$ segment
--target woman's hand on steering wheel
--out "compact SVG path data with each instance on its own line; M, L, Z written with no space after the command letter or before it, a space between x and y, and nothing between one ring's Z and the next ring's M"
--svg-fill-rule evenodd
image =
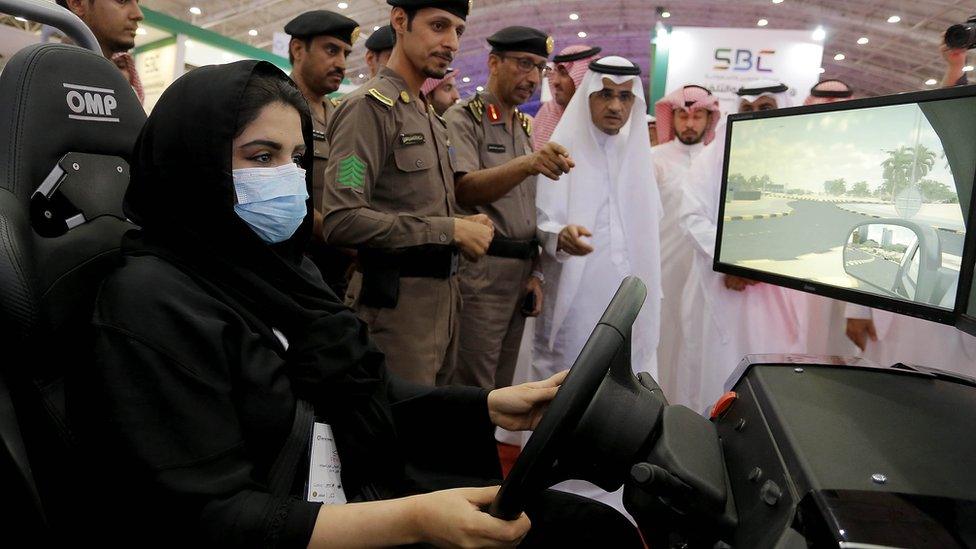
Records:
M490 419L494 425L511 431L532 430L537 426L550 402L555 398L557 392L567 375L569 370L564 370L544 380L507 387L491 391L488 396L488 407Z
M523 513L513 520L509 521L494 518L482 510L492 502L498 490L498 486L481 488L463 488L439 491L406 498L413 503L414 513L420 540L438 547L453 548L467 547L488 548L515 548L528 533L530 526L529 518Z

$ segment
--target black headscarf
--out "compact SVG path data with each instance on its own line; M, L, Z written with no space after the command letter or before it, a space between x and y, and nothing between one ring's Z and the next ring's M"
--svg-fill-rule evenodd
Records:
M293 237L274 246L264 242L234 212L234 191L231 161L238 106L252 75L269 75L295 85L281 70L264 61L245 61L195 69L173 83L155 106L134 147L131 183L125 198L125 214L142 228L127 235L123 247L125 255L157 255L174 264L217 298L232 307L271 343L277 341L270 328L279 329L289 341L285 370L298 397L312 402L318 415L332 425L343 464L343 479L348 490L361 490L367 483L382 494L398 492L404 468L394 446L395 434L386 391L387 378L383 355L369 339L367 328L303 262L302 255L312 232L312 199L307 200L307 215ZM307 112L300 113L306 150L302 165L311 168L313 146L311 120ZM310 169L305 181L311 197Z

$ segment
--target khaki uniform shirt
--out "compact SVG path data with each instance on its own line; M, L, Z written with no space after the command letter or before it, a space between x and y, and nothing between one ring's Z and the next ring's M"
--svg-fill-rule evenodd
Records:
M450 137L455 150L455 171L460 174L477 171L502 165L518 157L532 153L531 132L531 123L528 117L515 109L510 121L511 129L507 128L496 99L489 94L477 94L472 98L458 103L445 112ZM495 225L496 235L509 239L530 240L536 236L536 187L535 176L531 176L512 189L504 196L491 204L464 209L464 214L482 213L487 215Z
M321 205L324 217L323 233L327 243L336 246L389 249L427 245L452 246L454 238L454 174L446 125L424 102L408 93L404 80L392 70L384 67L374 78L344 98L331 117L325 134L330 146ZM350 281L346 300L369 325L373 341L387 353L387 367L401 378L430 386L449 383L456 358L460 295L457 278L400 277L397 283L397 305L392 308L379 308L361 304L363 275L356 273Z
M531 272L533 260L488 256L477 262L462 260L460 271L460 288L463 299L458 347L458 365L451 382L491 389L512 384L525 322L520 305L525 293L523 285ZM455 170L457 174L473 172L502 165L516 158L532 152L529 119L515 110L507 128L496 99L489 94L479 94L450 108L445 114L451 139L455 147ZM497 237L515 240L531 240L536 234L535 176L528 178L493 203L468 209L468 213L484 213L494 222Z
M402 78L385 66L376 76L343 99L330 118L326 133L330 147L321 206L324 217L324 234L328 244L351 247L399 248L428 244L452 245L454 237L454 170L450 158L448 134L444 122L416 97L411 97Z
M325 172L330 150L329 142L326 138L327 123L339 101L327 98L322 104L325 111L325 118L321 119L312 114L313 138L313 202L314 207L321 212L322 195L325 182Z

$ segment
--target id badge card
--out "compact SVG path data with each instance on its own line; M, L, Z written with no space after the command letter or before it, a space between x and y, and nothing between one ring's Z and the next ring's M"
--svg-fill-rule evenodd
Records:
M325 504L343 504L347 502L344 492L341 479L341 465L331 426L325 423L315 422L313 427L308 478L306 486L306 499L310 502L319 502Z

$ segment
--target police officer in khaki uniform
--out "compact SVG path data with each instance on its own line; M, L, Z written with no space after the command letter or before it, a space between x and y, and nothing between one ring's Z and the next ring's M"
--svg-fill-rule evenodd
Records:
M542 275L533 268L539 249L536 233L535 176L541 173L555 180L574 166L565 149L551 142L537 152L532 153L531 120L516 107L532 97L547 70L546 61L553 48L553 39L537 29L516 26L502 29L487 39L492 48L488 61L490 75L486 91L451 107L445 114L455 154L456 199L465 213L484 213L492 220L496 233L486 257L479 262L461 261L460 280L463 304L461 319L458 366L453 382L491 389L511 385L526 317L539 315L542 305Z
M486 216L455 217L454 172L446 127L419 92L426 77L443 77L454 57L469 8L469 0L453 1L411 0L387 0L393 7L390 19L398 37L391 58L377 76L343 99L330 121L326 135L332 145L327 171L323 205L325 238L329 244L358 248L359 266L350 283L346 300L369 325L373 338L386 354L388 367L403 378L430 385L447 383L455 365L460 301L456 272L460 253L473 260L484 255L494 233Z
M380 69L385 66L391 55L396 41L396 35L390 25L385 25L372 33L366 41L365 46L366 50L365 55L365 60L370 73L371 78L376 76Z
M346 60L360 32L356 21L337 13L324 10L316 10L301 14L287 24L283 29L292 36L289 44L289 59L293 67L291 76L308 102L312 115L314 147L313 174L313 196L315 227L314 236L309 246L308 255L319 268L327 284L340 296L345 292L349 267L352 262L352 251L327 245L321 236L321 209L322 193L325 182L325 171L330 149L326 134L326 124L339 101L326 97L338 90L345 75Z

